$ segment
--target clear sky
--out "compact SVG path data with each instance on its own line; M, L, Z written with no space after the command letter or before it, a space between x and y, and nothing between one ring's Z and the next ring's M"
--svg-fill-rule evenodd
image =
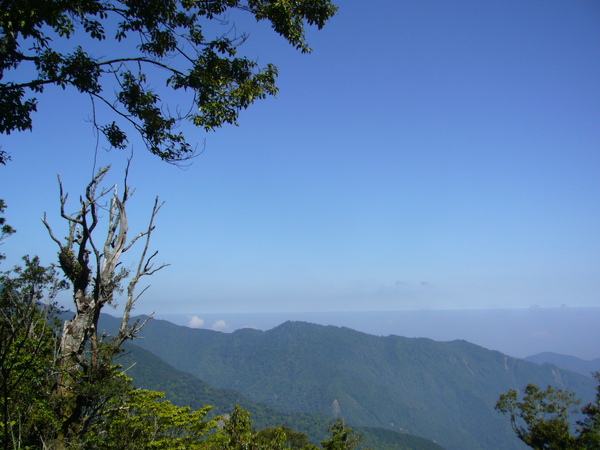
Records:
M172 265L149 280L152 285L136 311L161 313L329 311L487 308L543 306L600 306L600 5L596 0L452 1L339 0L340 13L322 31L310 30L311 56L298 53L264 25L238 24L251 34L242 51L264 64L271 61L280 67L279 96L257 103L241 115L239 127L229 126L208 134L186 127L189 139L207 147L186 171L152 158L135 140L130 182L138 190L131 202L132 230L142 230L156 194L167 203L159 215L153 247L160 250L158 260ZM1 249L10 256L3 268L18 262L18 254L40 254L46 264L54 261L56 249L38 218L46 211L59 234L57 171L74 198L82 191L92 172L95 145L88 101L71 91L47 90L34 117L34 131L0 137L3 148L12 153L13 161L0 169L0 197L8 202L7 221L19 230ZM99 150L98 165L113 164L112 178L119 182L127 152Z

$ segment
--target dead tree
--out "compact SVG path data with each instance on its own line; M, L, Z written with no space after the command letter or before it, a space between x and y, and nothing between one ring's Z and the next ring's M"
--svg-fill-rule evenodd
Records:
M82 389L82 385L101 379L104 372L106 378L114 377L112 370L112 358L126 340L134 338L147 321L130 323L131 311L141 294L135 294L136 287L141 278L152 274L168 265L154 266L153 260L158 252L149 254L150 237L155 227L154 219L163 204L156 197L147 229L128 241L128 224L126 206L133 192L127 184L127 169L122 195L118 193L117 186L102 189L101 184L110 167L106 167L99 170L88 185L84 195L79 198L79 210L73 214L66 213L68 194L64 193L62 182L59 175L60 199L60 215L68 224L68 235L62 240L57 238L45 215L42 220L52 238L59 247L58 257L61 269L71 282L75 312L73 319L64 322L60 345L60 368L58 379L57 397L67 405L63 409L63 432L67 433L77 423L84 428L93 415L94 410L91 406L94 395L89 393L90 389ZM103 306L114 304L116 294L124 291L122 284L127 281L126 301L120 327L113 337L99 336L98 323ZM135 272L122 267L119 259L139 241L145 243ZM100 230L107 225L105 234Z

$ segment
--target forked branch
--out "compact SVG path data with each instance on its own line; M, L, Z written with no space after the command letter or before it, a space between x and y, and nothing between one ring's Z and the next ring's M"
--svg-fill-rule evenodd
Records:
M65 192L59 176L60 196L60 216L68 222L68 236L61 240L55 234L45 215L42 219L52 240L58 244L60 266L68 279L72 282L75 317L70 321L65 321L61 344L63 367L71 371L87 370L89 364L93 368L100 363L99 353L98 320L103 307L107 304L113 304L115 294L122 291L121 284L130 274L129 269L119 268L123 254L131 249L140 238L144 237L145 241L138 264L127 285L127 296L120 328L109 344L117 351L125 340L134 338L141 328L138 322L129 324L132 309L141 294L136 295L135 290L141 278L150 275L168 265L164 263L155 268L153 260L157 252L149 256L150 238L155 226L155 218L163 204L156 197L147 229L128 241L129 224L127 213L127 203L133 193L127 185L127 169L122 196L116 186L105 188L100 187L110 167L104 167L98 171L86 188L85 195L80 197L78 211L72 214L65 212L68 196ZM106 223L106 231L103 237L100 233L102 223ZM111 194L109 204L102 203L107 194ZM102 211L108 211L108 218L102 216ZM91 352L91 359L86 354L88 348ZM104 242L99 247L95 242ZM68 385L68 381L63 380L63 385Z

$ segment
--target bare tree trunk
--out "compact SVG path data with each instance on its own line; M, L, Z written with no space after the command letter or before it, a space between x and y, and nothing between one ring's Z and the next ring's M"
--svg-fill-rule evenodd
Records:
M57 392L59 399L67 405L62 412L64 434L70 433L75 423L84 428L91 417L85 408L90 409L90 394L79 387L88 380L98 381L104 372L110 377L114 375L110 370L112 356L116 354L124 341L135 337L145 323L129 325L131 311L139 296L134 294L137 284L143 276L150 275L166 266L165 263L154 269L152 261L157 252L147 257L151 234L154 229L154 218L162 206L156 198L147 229L128 241L128 225L126 205L132 193L127 185L127 171L122 195L118 195L117 186L110 188L99 188L110 167L101 168L87 187L85 195L79 198L80 209L71 216L64 211L68 196L64 191L59 175L61 215L69 224L69 232L65 240L58 240L44 214L43 221L51 237L59 247L59 260L61 269L72 284L75 315L73 319L64 323L60 346L61 361ZM121 284L129 277L127 297L120 329L112 339L101 339L98 335L98 322L103 306L113 303L115 293L123 291ZM131 275L128 270L119 267L121 258L141 237L145 241L136 272ZM99 211L110 196L109 213L106 234L101 241L96 240L101 220ZM109 352L103 351L105 345L110 345ZM100 247L96 242L103 242Z

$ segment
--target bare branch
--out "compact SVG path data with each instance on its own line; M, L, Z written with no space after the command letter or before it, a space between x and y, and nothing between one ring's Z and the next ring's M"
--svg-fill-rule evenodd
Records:
M119 332L116 338L116 342L123 342L124 340L133 338L138 331L132 330L129 324L131 311L139 298L145 291L147 287L137 296L135 294L136 287L141 277L151 275L169 265L164 263L158 268L153 270L153 265L152 260L158 253L158 251L154 252L149 258L146 258L150 243L151 234L154 229L154 220L157 214L164 203L159 203L159 198L156 196L147 230L134 238L126 249L130 248L133 243L143 236L146 237L145 243L138 265L136 272L130 280L127 290L127 299L123 315Z
M43 223L47 229L52 240L58 244L60 248L62 248L62 244L60 240L56 238L51 227L47 221L47 217L45 212L43 216L41 219Z
M146 63L163 69L168 71L174 74L185 76L185 73L173 68L168 65L149 58L143 57L136 57L132 58L119 58L96 63L99 66L109 66L112 70L114 64L122 64L128 62L136 62L140 64Z
M90 398L90 393L80 388L81 376L111 374L111 360L126 340L134 339L152 315L144 320L139 319L130 324L132 310L140 297L149 287L136 294L136 287L142 277L152 275L168 265L154 264L158 251L150 251L150 239L155 226L155 218L164 203L155 198L147 228L130 240L127 204L134 191L127 185L130 165L129 159L125 172L123 192L115 186L103 189L102 184L110 167L101 168L87 185L84 194L78 198L77 212L71 214L67 212L67 198L60 175L58 179L60 195L60 216L67 223L68 235L61 239L50 224L45 213L41 219L51 238L59 247L58 257L62 271L71 282L75 314L73 318L64 322L59 349L59 369L56 375L56 395L67 400L61 408L61 433L68 433L72 424L78 423L85 428L104 400ZM120 326L114 337L106 338L98 333L99 318L104 306L112 303L115 295L123 292L122 283L128 278L125 306ZM135 270L132 274L121 266L121 256L133 246L141 237L145 238ZM31 289L32 300L38 297L37 290Z
M80 219L77 219L66 214L65 209L65 205L67 201L68 197L68 193L64 194L63 186L60 174L57 174L58 181L59 185L60 197L61 209L60 207L61 217L62 217L70 222L79 223L81 223Z

